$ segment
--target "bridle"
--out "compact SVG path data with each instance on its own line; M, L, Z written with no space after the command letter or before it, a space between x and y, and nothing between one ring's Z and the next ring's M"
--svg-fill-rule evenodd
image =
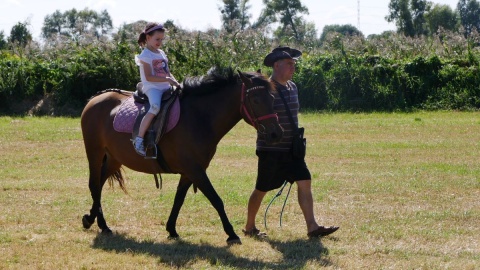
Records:
M253 107L248 98L249 92L265 89L265 86L256 86L246 89L246 87L244 83L242 85L242 89L240 109L241 114L246 118L248 123L252 125L258 130L259 125L262 126L259 121L260 121L271 118L276 118L278 122L278 117L276 113L269 114L261 116L256 116ZM250 114L248 109L250 109L252 115Z

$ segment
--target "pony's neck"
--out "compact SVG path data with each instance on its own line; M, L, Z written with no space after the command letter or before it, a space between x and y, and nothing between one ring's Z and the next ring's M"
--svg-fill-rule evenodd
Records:
M212 119L212 123L215 127L216 132L215 137L218 141L232 129L242 118L240 111L241 86L237 85L233 88L224 90L219 96L220 96L215 103L218 108L217 112Z

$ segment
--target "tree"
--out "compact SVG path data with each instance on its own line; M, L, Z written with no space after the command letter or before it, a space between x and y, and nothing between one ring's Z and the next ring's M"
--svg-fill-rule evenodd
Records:
M397 32L402 33L407 36L412 37L418 35L425 35L427 27L425 21L424 14L429 11L431 4L425 0L390 0L389 7L389 14L384 18L389 22L395 22L397 28Z
M176 26L178 25L175 25L173 20L167 19L169 20L166 20L164 24L163 24L166 29L171 33L177 33L179 29L180 28Z
M56 34L71 37L75 39L86 34L92 34L98 38L107 35L113 27L111 17L105 9L99 13L87 8L78 12L76 9L67 10L63 14L58 10L44 18L44 24L42 28L42 37L48 38Z
M224 4L223 8L220 8L222 15L223 28L228 32L232 32L237 29L243 30L249 25L249 21L251 16L247 11L251 8L248 4L249 0L222 0Z
M7 41L5 40L5 36L4 31L0 31L0 50L8 48L7 47Z
M299 14L308 14L308 9L301 4L300 0L263 0L263 2L266 6L262 11L260 16L258 20L254 26L257 27L265 25L268 25L279 21L280 25L276 32L278 37L286 32L286 31L291 30L295 39L298 41L302 40L301 34L299 31L299 27L306 24L301 15Z
M243 30L248 26L250 25L251 14L248 12L251 7L252 6L248 5L249 0L242 0L240 6L240 24L241 30Z
M53 13L54 14L48 15L44 18L44 22L41 32L42 30L42 37L47 38L54 34L61 34L63 30L64 25L65 27L66 20L62 13L58 10Z
M397 34L396 33L396 32L394 31L388 30L383 32L379 34L371 34L367 36L368 41L369 40L380 39L389 39Z
M419 36L422 35L427 35L428 33L428 28L426 23L425 14L425 13L429 11L431 7L431 3L426 0L411 0L411 6L410 4L412 15L412 22L414 30L415 35Z
M394 22L397 27L397 32L403 33L407 36L413 36L414 34L413 25L410 11L408 5L409 0L391 0L389 4L389 14L384 18L389 22Z
M296 33L290 24L283 27L278 27L273 33L274 36L280 44L285 44L287 45L293 41L300 42L305 46L309 47L313 46L318 45L317 32L316 28L314 23L308 22L300 17L296 17L294 23L296 27ZM298 37L295 36L298 35Z
M144 20L140 20L135 22L127 24L125 23L120 26L118 32L112 34L113 40L120 43L128 43L134 45L135 48L139 44L137 43L139 35L144 29L148 22ZM168 31L169 35L173 35L182 29L174 24L173 20L166 20L163 24Z
M327 37L330 33L337 33L343 36L359 36L363 37L363 33L354 26L349 24L344 25L340 25L337 24L333 25L326 25L323 29L322 33L320 37L320 44L323 44Z
M143 31L145 26L148 22L143 20L140 20L133 23L128 24L124 24L120 26L117 34L113 34L113 38L115 41L123 43L128 42L136 46L137 46L137 42L139 34ZM172 21L168 21L163 25L170 31L172 31L173 22Z
M309 47L313 47L318 45L317 30L314 22L307 22L302 18L297 18L297 30L300 36L301 40L304 45Z
M9 39L8 38L9 43L13 44L17 44L22 47L26 47L32 40L32 36L30 32L27 27L28 23L26 22L22 23L20 22L18 23L12 27Z
M432 34L437 33L440 27L446 30L455 31L458 29L458 17L456 12L451 9L449 5L435 4L433 7L425 16L429 31Z
M94 26L96 27L96 31L95 32L97 37L103 36L107 35L112 28L112 20L110 16L107 11L108 10L104 10L99 14L97 14L97 18L94 22Z
M76 13L75 22L72 26L72 31L74 35L79 36L83 35L87 33L94 33L96 32L95 23L96 22L98 18L98 14L94 11L87 8L85 9L80 11Z
M475 0L459 0L457 7L459 14L461 22L465 31L464 34L467 38L475 28L480 31L480 3Z

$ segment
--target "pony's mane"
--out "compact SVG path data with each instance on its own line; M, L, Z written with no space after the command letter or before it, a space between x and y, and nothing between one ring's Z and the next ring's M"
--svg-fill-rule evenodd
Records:
M255 85L259 86L263 86L267 89L272 92L276 92L277 91L274 83L268 78L264 75L258 72L256 73L246 73L246 76L250 78Z
M227 86L231 85L235 85L237 82L237 77L235 76L232 68L228 68L212 67L207 73L207 74L202 76L188 77L184 79L183 86L183 94L189 94L200 95L209 93L216 90L221 89Z
M229 67L225 68L219 67L213 67L208 70L207 74L202 76L188 77L184 80L183 85L183 93L186 94L201 95L206 94L223 89L229 86L240 84L241 80L240 81L239 75L234 72L233 68ZM273 84L263 75L259 73L252 73L248 72L244 73L247 77L253 80L255 84L265 86L270 88L268 89L274 89Z

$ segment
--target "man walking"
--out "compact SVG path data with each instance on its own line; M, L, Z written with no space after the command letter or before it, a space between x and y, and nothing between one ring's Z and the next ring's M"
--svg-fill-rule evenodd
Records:
M307 232L308 237L320 237L328 235L336 231L339 227L334 226L326 227L318 225L315 218L313 208L313 198L311 188L311 175L304 159L294 159L291 152L293 132L295 129L291 122L287 112L289 109L295 125L298 127L298 112L299 108L298 95L298 90L296 86L291 80L295 71L296 60L303 54L298 50L287 47L277 47L263 59L265 65L274 69L270 79L275 83L277 90L275 94L274 109L279 118L279 121L284 130L284 137L279 144L267 146L261 135L257 137L256 153L258 157L258 171L255 189L252 193L249 200L246 226L243 231L246 236L265 237L266 233L262 233L255 227L255 219L266 192L278 188L283 184L285 180L291 183L296 182L298 189L298 201L306 222ZM278 92L283 95L283 101Z

